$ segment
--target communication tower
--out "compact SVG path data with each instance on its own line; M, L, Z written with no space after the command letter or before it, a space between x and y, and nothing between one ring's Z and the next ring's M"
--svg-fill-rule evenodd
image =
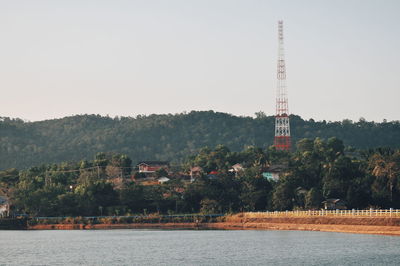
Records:
M284 50L283 25L283 21L278 21L278 50L277 73L277 84L276 107L275 126L275 130L274 145L277 150L281 150L290 151L291 147L290 126L289 120L288 101L286 83L286 71L284 55Z

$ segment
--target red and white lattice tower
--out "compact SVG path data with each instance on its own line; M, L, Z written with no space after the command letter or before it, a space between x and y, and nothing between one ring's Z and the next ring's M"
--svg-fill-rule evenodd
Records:
M274 145L277 150L282 150L289 151L291 148L291 144L290 129L289 118L288 101L286 85L286 72L284 54L284 50L283 43L284 45L283 30L283 21L278 21L278 51L277 74L277 88L276 105L275 128L275 132Z

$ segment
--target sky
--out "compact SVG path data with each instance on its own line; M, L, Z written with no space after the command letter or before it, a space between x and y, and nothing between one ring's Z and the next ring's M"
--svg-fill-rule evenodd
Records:
M87 0L0 0L0 116L36 121L80 114L97 114L113 116L133 116L146 114L179 113L194 110L211 110L243 116L254 116L255 112L262 111L269 115L275 114L277 42L277 20L284 20L284 38L289 104L289 112L307 119L334 121L349 119L356 121L363 118L369 121L400 120L400 0L276 0Z

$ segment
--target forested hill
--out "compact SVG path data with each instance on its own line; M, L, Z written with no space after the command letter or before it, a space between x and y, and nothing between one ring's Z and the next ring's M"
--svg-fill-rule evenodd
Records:
M59 119L34 122L25 122L18 119L0 118L0 169L15 168L21 169L44 163L81 160L83 158L92 159L97 152L110 152L125 153L135 162L142 160L168 160L177 162L196 152L202 147L206 146L213 147L219 144L224 144L234 151L249 145L264 147L270 146L273 142L274 128L274 117L258 114L257 118L233 116L229 114L210 111L193 111L189 113L130 117L109 118L96 115L80 115ZM336 137L343 140L345 145L363 149L383 146L400 147L400 121L379 123L363 121L353 122L346 120L339 122L316 122L312 120L307 121L298 116L291 115L291 132L295 143L298 139L319 137L323 138Z

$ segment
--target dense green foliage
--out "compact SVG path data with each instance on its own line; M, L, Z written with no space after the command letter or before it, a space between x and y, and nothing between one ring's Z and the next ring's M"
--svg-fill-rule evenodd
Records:
M112 118L95 115L82 115L37 122L26 122L16 119L0 118L0 169L16 168L21 169L44 163L59 163L65 161L74 161L93 158L98 152L114 152L127 154L135 162L142 160L167 160L178 163L183 161L186 157L196 153L201 148L206 146L213 147L221 143L234 151L239 151L250 145L261 147L267 147L272 144L274 132L274 117L266 116L262 112L258 113L256 118L234 116L229 114L210 111L202 112L192 112L188 113L161 115L139 116L135 118L126 117ZM316 122L312 120L305 121L298 116L291 115L291 129L294 143L303 138L312 138L319 137L324 138L337 137L343 140L345 145L363 149L386 146L400 148L400 125L399 121L378 123L362 120L355 122L344 120L340 122Z
M357 158L345 154L343 142L336 138L324 139L301 139L297 144L297 151L293 153L279 152L273 148L263 149L250 146L240 152L230 151L225 145L217 145L214 149L204 148L197 154L188 158L180 167L180 171L170 176L171 180L163 184L145 186L131 178L135 175L131 159L125 155L114 155L99 153L92 162L84 160L77 163L67 163L44 165L21 171L13 169L0 172L0 186L11 200L15 212L26 213L37 216L69 216L118 215L144 213L220 213L244 211L280 210L303 209L317 209L322 207L321 202L329 198L339 198L346 201L348 208L400 208L400 151L387 148L372 149L362 152ZM263 173L276 164L287 165L278 182L263 176ZM200 166L204 171L191 183L181 177L191 166ZM245 169L232 173L231 166L239 162ZM209 176L210 172L214 172L216 176Z

